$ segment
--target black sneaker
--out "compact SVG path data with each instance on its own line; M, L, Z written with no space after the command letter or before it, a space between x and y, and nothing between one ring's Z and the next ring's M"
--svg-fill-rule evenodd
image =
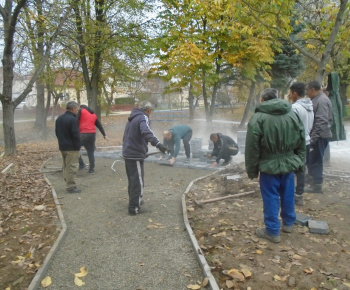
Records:
M80 193L81 191L82 190L76 187L73 188L70 188L66 190L68 193Z
M230 162L226 161L222 163L221 166L226 166L230 164L228 163Z
M128 214L133 216L135 215L142 214L147 212L147 211L144 207L140 208L142 207L139 208L129 209Z
M93 175L95 174L95 173L94 169L89 169L89 173Z

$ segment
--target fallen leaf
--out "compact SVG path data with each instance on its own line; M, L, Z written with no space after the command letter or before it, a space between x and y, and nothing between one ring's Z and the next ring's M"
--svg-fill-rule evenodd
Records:
M212 235L214 236L212 237L219 237L226 236L226 232L221 232L217 234Z
M256 250L256 253L260 255L263 253L261 250Z
M273 277L275 281L281 281L282 279L280 276L276 275L273 276Z
M206 276L203 280L201 285L203 286L201 287L206 287L207 286L209 282L209 278L207 277Z
M195 289L199 289L202 288L198 285L191 285L191 284L187 286L188 289L197 290Z
M310 267L309 268L305 268L304 271L306 274L312 274L314 270Z
M243 268L242 270L241 268L241 271L245 277L246 278L253 276L252 275L252 273L247 269Z
M232 280L226 280L226 287L229 288L233 288L234 286L234 284Z
M139 266L144 266L146 264L143 262L139 262Z
M156 225L149 225L148 224L147 229L154 229L159 227Z
M84 266L80 268L80 273L76 273L75 276L76 277L80 277L78 278L85 277L88 273L88 272L85 267L86 266Z
M77 277L74 278L74 283L78 286L80 287L81 286L85 285L85 282L84 282L80 279Z
M148 222L151 223L153 222L152 219L148 219Z
M350 283L342 283L348 287L350 287Z
M301 260L303 257L299 255L295 254L291 257L296 260Z
M237 280L242 282L245 281L245 277L244 276L239 270L235 269L232 269L228 271L228 275L233 278Z
M51 285L52 281L50 277L48 276L46 276L41 282L41 286L45 288Z

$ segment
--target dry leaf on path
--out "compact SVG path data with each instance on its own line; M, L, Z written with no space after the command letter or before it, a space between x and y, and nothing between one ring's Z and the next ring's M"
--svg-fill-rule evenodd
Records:
M245 268L241 269L241 271L245 277L246 278L248 278L252 276L252 275L251 271Z
M241 282L245 281L245 278L243 274L237 269L232 269L228 271L228 275L236 280L241 281Z
M226 280L226 287L229 288L229 289L234 287L234 284L232 280Z
M305 268L304 271L306 274L311 274L315 271L310 267L309 268Z
M187 286L188 289L197 290L195 289L199 289L202 288L198 285L193 285L191 284Z
M51 277L47 276L41 281L41 285L44 289L45 288L51 285L52 282Z
M84 266L80 268L80 273L76 273L75 276L76 277L80 277L78 278L85 277L88 273L88 271L87 271L85 266Z
M201 287L206 287L207 286L209 282L209 278L207 277L206 276L203 280L201 285L203 286Z
M85 285L85 282L84 282L80 279L77 277L74 278L74 283L78 286L80 287L81 286Z

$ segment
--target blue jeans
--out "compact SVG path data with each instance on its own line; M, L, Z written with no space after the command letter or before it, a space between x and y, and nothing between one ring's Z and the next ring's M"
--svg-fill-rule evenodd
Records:
M263 201L264 217L264 221L267 233L274 236L278 236L280 232L280 223L279 218L280 206L281 204L281 213L280 213L282 220L284 226L291 226L294 224L296 217L294 205L294 173L292 172L287 174L271 175L263 173L260 173L260 188Z
M316 184L322 184L323 182L323 159L325 150L329 143L329 140L326 138L318 138L315 143L310 144L310 151L309 156L308 171L309 175L313 178L313 183Z
M300 173L295 173L296 181L296 185L295 192L297 195L301 195L304 193L305 181L305 169L304 167L304 172ZM309 155L310 145L306 145L305 163L305 167L308 164L309 160Z

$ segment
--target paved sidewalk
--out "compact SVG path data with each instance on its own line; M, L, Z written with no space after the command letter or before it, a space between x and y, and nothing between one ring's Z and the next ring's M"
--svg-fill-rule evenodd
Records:
M79 272L80 267L85 266L89 274L81 279L85 282L84 289L121 289L125 290L140 289L144 290L165 289L176 290L187 289L187 286L203 280L203 275L184 225L181 204L181 197L190 182L194 179L209 174L208 170L192 169L162 166L154 163L145 163L145 190L144 197L147 213L136 216L128 216L127 211L128 200L127 193L127 179L123 162L119 161L114 164L115 172L110 168L115 159L96 158L96 175L90 175L86 170L78 172L78 186L83 189L81 194L67 194L61 173L46 175L55 188L68 227L67 234L59 250L51 261L47 275L51 277L53 283L48 289L67 289L78 288L74 283L74 274ZM58 156L47 164L47 166L60 166L62 159Z

